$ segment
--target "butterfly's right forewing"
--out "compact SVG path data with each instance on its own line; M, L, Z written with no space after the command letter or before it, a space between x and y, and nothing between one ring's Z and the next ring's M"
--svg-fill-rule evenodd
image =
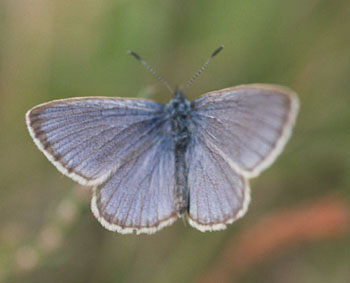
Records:
M270 165L282 151L291 134L296 118L298 110L298 98L294 92L286 88L274 85L258 84L251 84L234 87L206 94L195 100L192 104L192 120L195 131L203 135L224 158L238 171L246 177L255 177Z

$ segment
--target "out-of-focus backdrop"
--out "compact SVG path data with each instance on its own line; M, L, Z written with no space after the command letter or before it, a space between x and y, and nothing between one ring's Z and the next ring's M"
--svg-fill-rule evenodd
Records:
M58 0L1 0L0 5L0 282L309 282L350 282L349 198L350 178L350 1L301 0L291 1L269 0L234 1L108 0L103 1L85 0L64 1ZM226 46L186 94L193 99L206 92L239 84L259 82L286 85L298 92L301 100L301 110L293 137L276 163L258 178L251 181L252 201L247 215L222 232L201 233L180 221L152 236L121 235L104 230L89 211L91 188L82 188L58 172L38 150L29 136L24 121L24 113L34 105L55 99L79 96L100 96L147 97L166 104L171 95L151 74L127 53L128 48L138 52L174 86L188 80L214 49L222 44Z

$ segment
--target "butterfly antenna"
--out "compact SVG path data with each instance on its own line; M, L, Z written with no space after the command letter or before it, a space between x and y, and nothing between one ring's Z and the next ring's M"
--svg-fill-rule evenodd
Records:
M202 66L193 76L186 84L186 85L183 90L185 92L193 83L198 77L207 67L211 61L224 47L223 45L222 45L213 52L207 60Z
M141 58L138 54L133 51L129 50L128 53L138 60L141 64L145 66L158 80L173 94L174 94L174 91L170 86L167 81L160 76L156 71Z

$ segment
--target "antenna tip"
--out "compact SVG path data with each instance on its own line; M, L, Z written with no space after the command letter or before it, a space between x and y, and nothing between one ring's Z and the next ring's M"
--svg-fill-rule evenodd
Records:
M132 55L134 57L139 61L142 61L141 57L136 53L134 51L130 50L128 50L128 54Z
M218 54L224 47L224 45L222 45L219 47L212 53L211 58L212 58Z

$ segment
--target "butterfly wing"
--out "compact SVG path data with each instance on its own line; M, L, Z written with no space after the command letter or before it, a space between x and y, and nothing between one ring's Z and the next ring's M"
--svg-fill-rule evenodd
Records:
M246 178L257 176L264 169L269 166L281 151L290 136L296 117L298 109L298 99L293 92L282 87L258 84L240 86L206 94L192 102L191 124L190 122L191 140L186 155L186 160L188 167L189 207L188 215L189 223L201 231L207 231L224 229L230 223L241 217L246 213L250 199L250 193L249 184Z
M134 154L130 154L120 166L116 170L109 179L95 189L91 205L92 210L95 216L106 229L123 233L146 233L151 234L173 223L177 218L176 209L174 204L175 180L175 170L174 147L171 136L160 136L160 138L155 138L151 144L141 152Z
M189 210L188 211L188 220L190 225L201 231L221 230L226 228L226 225L241 217L246 213L250 199L250 191L248 181L237 172L230 165L214 147L208 143L205 135L198 133L193 133L186 155L186 161L188 165Z
M256 84L239 86L205 94L192 103L192 115L193 131L201 133L208 141L215 150L238 172L248 178L256 176L273 162L282 150L290 136L296 119L299 103L296 94L292 91L286 88L274 85Z
M148 100L97 97L87 97L58 100L37 106L28 111L26 115L26 122L30 133L37 146L56 167L61 172L83 185L95 185L103 183L115 169L122 160L131 152L137 153L150 144L153 138L158 135L164 125L164 106Z

